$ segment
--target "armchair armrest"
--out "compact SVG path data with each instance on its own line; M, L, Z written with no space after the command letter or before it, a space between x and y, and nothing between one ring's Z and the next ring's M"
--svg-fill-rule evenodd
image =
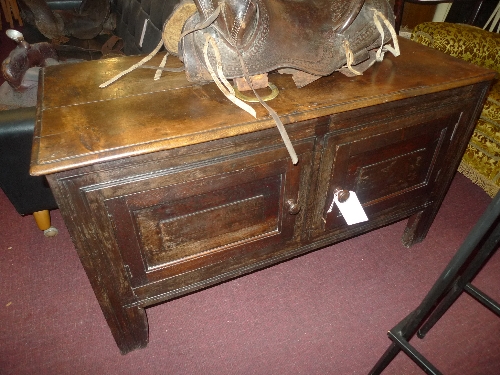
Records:
M428 22L417 25L414 29L412 33L411 39L415 41L441 51L447 54L480 66L494 70L500 73L500 34L490 32L470 25L441 22Z

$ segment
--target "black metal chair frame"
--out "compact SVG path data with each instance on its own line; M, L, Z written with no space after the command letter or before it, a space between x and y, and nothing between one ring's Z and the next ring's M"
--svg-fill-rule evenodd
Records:
M500 244L500 192L495 197L469 234L429 292L418 307L404 319L388 332L388 336L393 342L370 372L370 375L381 374L401 350L411 359L427 374L437 375L442 373L408 342L416 333L419 338L423 338L458 298L464 291L500 317L500 305L494 300L470 283Z
M445 3L454 2L453 0L395 0L394 8L395 20L395 30L398 35L401 25L404 8L406 2L425 5L433 5L441 3ZM473 1L476 3L474 7L472 12L467 21L468 24L473 24L476 19L479 12L482 6L484 0L454 0L460 2L464 2Z

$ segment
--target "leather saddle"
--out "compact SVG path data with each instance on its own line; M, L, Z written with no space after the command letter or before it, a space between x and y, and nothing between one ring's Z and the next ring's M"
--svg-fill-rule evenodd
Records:
M374 13L381 14L393 26L395 20L387 0L311 0L307 1L293 0L225 0L219 4L216 0L193 0L197 10L185 22L177 51L172 51L183 60L189 81L201 83L214 80L208 69L205 54L207 40L211 39L207 54L210 65L216 66L218 62L222 64L222 73L226 79L252 76L284 68L286 73L297 75L305 73L311 76L310 81L338 70L348 73L357 74L369 67L375 60L375 50L391 40L391 33L381 33L374 21ZM170 28L168 19L164 29Z
M214 81L228 99L256 118L255 109L243 101L227 79L244 79L260 103L269 113L275 122L293 163L297 163L298 159L291 141L279 116L257 93L253 77L275 70L292 75L297 86L301 87L323 76L339 71L348 75L359 75L376 61L382 61L385 51L390 51L397 56L399 52L394 26L394 16L387 0L193 0L182 0L164 25L162 41L153 52L135 65L99 86L103 88L151 59L164 45L168 52L178 56L183 62L188 80L195 83L202 83ZM386 44L393 38L394 48ZM159 79L159 70L154 78ZM164 68L165 57L160 68Z
M2 63L2 75L11 87L20 92L28 87L23 86L23 79L28 69L37 66L46 66L47 62L51 59L55 61L59 60L58 56L54 47L50 43L44 42L36 43L31 45L24 40L24 36L17 30L10 29L6 31L7 36L17 43L17 47L11 51L9 55Z

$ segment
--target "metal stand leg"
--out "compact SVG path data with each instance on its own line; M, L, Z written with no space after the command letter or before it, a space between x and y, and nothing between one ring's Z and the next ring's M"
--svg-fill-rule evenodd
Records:
M380 374L385 369L402 349L414 362L428 374L442 374L408 342L418 332L418 337L423 337L443 315L464 290L500 317L500 306L488 296L470 284L471 281L497 248L500 243L500 223L498 219L500 215L500 194L497 194L484 213L478 221L441 275L419 306L388 333L389 337L393 342L369 374Z

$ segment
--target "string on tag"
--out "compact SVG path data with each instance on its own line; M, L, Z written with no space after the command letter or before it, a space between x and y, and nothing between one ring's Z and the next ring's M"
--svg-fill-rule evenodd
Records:
M333 208L335 204L335 198L337 197L337 193L335 193L330 206L327 212L328 213L332 212Z

